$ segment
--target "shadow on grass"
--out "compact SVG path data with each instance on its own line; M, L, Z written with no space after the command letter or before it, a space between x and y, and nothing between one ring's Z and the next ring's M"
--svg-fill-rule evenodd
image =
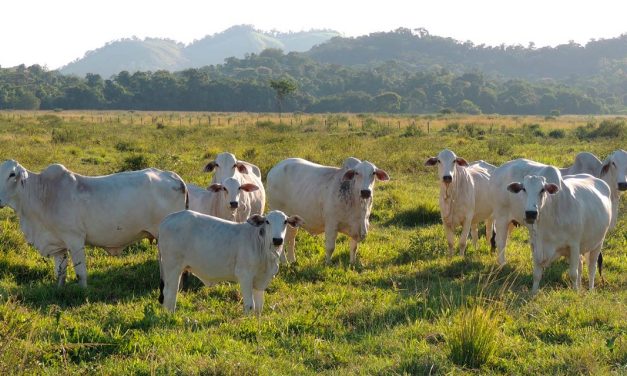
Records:
M411 209L400 211L390 219L383 224L387 226L392 225L407 228L412 228L418 226L431 225L441 223L441 217L439 209L436 207L421 204L416 207Z

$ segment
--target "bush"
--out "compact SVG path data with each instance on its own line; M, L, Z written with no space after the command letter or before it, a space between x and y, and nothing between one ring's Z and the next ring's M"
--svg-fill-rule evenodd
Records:
M442 128L440 132L459 132L460 127L459 123L455 122L454 123L450 123L448 124L443 128Z
M509 155L512 151L512 147L511 143L507 140L502 138L493 138L488 141L488 150L496 153L501 156Z
M425 133L422 129L417 127L415 123L413 123L409 125L401 135L401 137L418 137L423 136L426 134Z
M40 124L44 126L51 126L51 127L60 125L63 123L63 119L59 116L51 114L47 114L37 117L37 118Z
M560 129L555 129L557 130L551 130L548 134L548 136L552 138L559 139L564 138L566 134L565 131Z
M53 128L51 136L51 143L64 143L73 142L78 140L78 136L76 132L70 129L58 128Z
M120 167L118 172L129 171L134 171L144 169L150 167L151 163L150 159L146 156L142 154L136 154L125 158Z
M485 309L480 306L473 306L475 307L465 308L458 313L449 329L447 340L447 344L450 350L450 358L452 362L460 366L476 369L489 362L496 352L497 346L497 325L494 319L494 312L490 309Z

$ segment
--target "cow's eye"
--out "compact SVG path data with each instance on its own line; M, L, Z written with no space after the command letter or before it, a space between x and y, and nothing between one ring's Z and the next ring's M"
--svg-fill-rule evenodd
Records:
M441 162L438 158L437 163L441 163Z
M544 193L545 191L544 187L543 189L541 189L539 193L540 193L540 195Z
M270 224L268 220L265 221L266 224Z
M287 224L287 220L286 221L285 219L284 224Z
M521 191L526 192L526 189L524 187L520 189L523 190Z
M11 172L9 176L9 178L11 178L16 176L15 172Z

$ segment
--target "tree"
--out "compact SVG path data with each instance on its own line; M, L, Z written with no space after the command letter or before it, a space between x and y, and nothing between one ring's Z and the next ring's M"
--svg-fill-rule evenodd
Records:
M295 82L286 78L276 80L271 80L270 83L271 88L275 90L277 102L279 110L279 119L281 119L282 109L282 105L284 100L287 96L295 91L297 87Z

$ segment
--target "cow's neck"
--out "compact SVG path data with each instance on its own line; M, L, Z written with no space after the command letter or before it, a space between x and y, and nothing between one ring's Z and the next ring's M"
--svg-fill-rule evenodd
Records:
M40 206L43 200L43 194L42 189L46 189L40 185L40 175L27 170L28 174L28 178L21 181L17 188L17 192L12 203L10 205L19 217L25 217L29 218L38 214L41 210Z
M457 200L462 184L470 184L470 176L466 169L456 165L455 168L455 179L449 184L440 183L440 196L442 200L442 211L443 217L450 220L454 213L455 201Z

